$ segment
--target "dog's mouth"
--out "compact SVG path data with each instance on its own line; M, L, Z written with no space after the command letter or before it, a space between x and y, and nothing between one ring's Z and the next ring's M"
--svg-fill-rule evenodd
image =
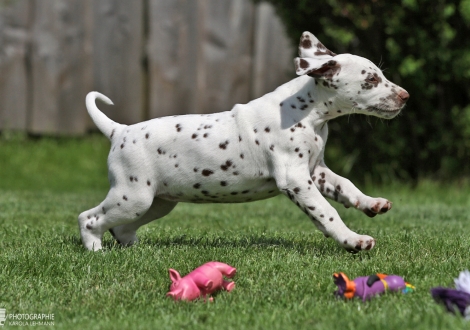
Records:
M393 109L385 108L381 108L372 106L367 108L367 111L372 112L374 112L382 116L389 117L393 117L399 114L403 107L397 108L391 108Z

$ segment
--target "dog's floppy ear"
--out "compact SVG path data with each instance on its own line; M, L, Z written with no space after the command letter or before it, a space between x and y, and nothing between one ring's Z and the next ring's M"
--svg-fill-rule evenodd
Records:
M324 78L322 77L330 78L340 70L340 65L333 58L336 54L327 49L312 33L306 31L301 35L299 46L299 57L294 60L297 75L308 75L317 78Z
M304 58L329 58L333 57L337 55L325 47L311 32L305 31L302 35L300 39L299 48L299 57Z
M331 78L342 68L337 61L329 59L324 59L302 58L295 58L294 61L297 75L308 75L315 78Z

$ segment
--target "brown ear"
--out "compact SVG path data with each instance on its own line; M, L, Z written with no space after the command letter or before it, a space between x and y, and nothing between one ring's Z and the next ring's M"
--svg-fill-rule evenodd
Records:
M327 58L331 58L337 55L331 51L324 46L311 32L305 31L302 35L300 39L299 48L299 57L306 58L321 58L319 57Z
M341 68L340 64L337 61L329 59L322 59L304 58L296 58L294 61L297 75L308 75L315 78L330 78L340 70Z

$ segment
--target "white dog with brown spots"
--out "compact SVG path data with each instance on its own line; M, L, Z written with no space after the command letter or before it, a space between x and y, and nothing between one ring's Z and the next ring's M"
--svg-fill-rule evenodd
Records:
M108 229L121 245L132 245L137 241L136 232L138 228L169 213L178 202L203 203L239 203L265 199L283 193L307 214L319 230L350 252L372 249L376 243L372 237L355 233L344 224L337 212L323 196L331 198L347 207L355 207L371 217L388 211L392 205L387 199L366 196L348 180L330 171L323 160L328 131L327 121L351 113L361 113L387 119L395 117L405 105L409 95L404 89L388 81L377 66L365 58L348 54L337 55L325 48L313 34L304 31L300 40L299 57L295 59L296 72L300 76L279 87L274 91L246 104L236 104L231 111L206 115L187 115L158 118L129 126L116 123L104 115L95 104L96 99L112 105L112 101L100 93L92 92L87 95L86 104L89 113L95 124L112 141L108 161L110 190L104 201L97 206L80 214L78 219L82 242L87 249L98 250L102 248L102 236Z

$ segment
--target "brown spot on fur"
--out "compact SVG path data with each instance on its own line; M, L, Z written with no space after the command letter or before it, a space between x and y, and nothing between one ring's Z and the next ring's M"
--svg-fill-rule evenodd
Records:
M309 65L308 61L307 61L304 59L300 59L299 64L300 68L305 69L309 67Z
M222 170L227 171L233 164L231 160L227 160L226 163L220 166Z
M306 38L304 38L301 42L301 47L307 49L311 48L312 46L311 40Z
M212 170L208 169L203 169L205 170L201 170L203 171L201 172L203 176L209 176L213 174L214 172Z
M320 49L313 54L317 56L325 55L336 56L336 54L327 49L320 41L318 44L317 42L317 48ZM324 51L319 51L322 50Z
M219 148L222 149L226 150L224 149L226 149L228 144L229 144L229 142L227 139L226 141L219 144Z

